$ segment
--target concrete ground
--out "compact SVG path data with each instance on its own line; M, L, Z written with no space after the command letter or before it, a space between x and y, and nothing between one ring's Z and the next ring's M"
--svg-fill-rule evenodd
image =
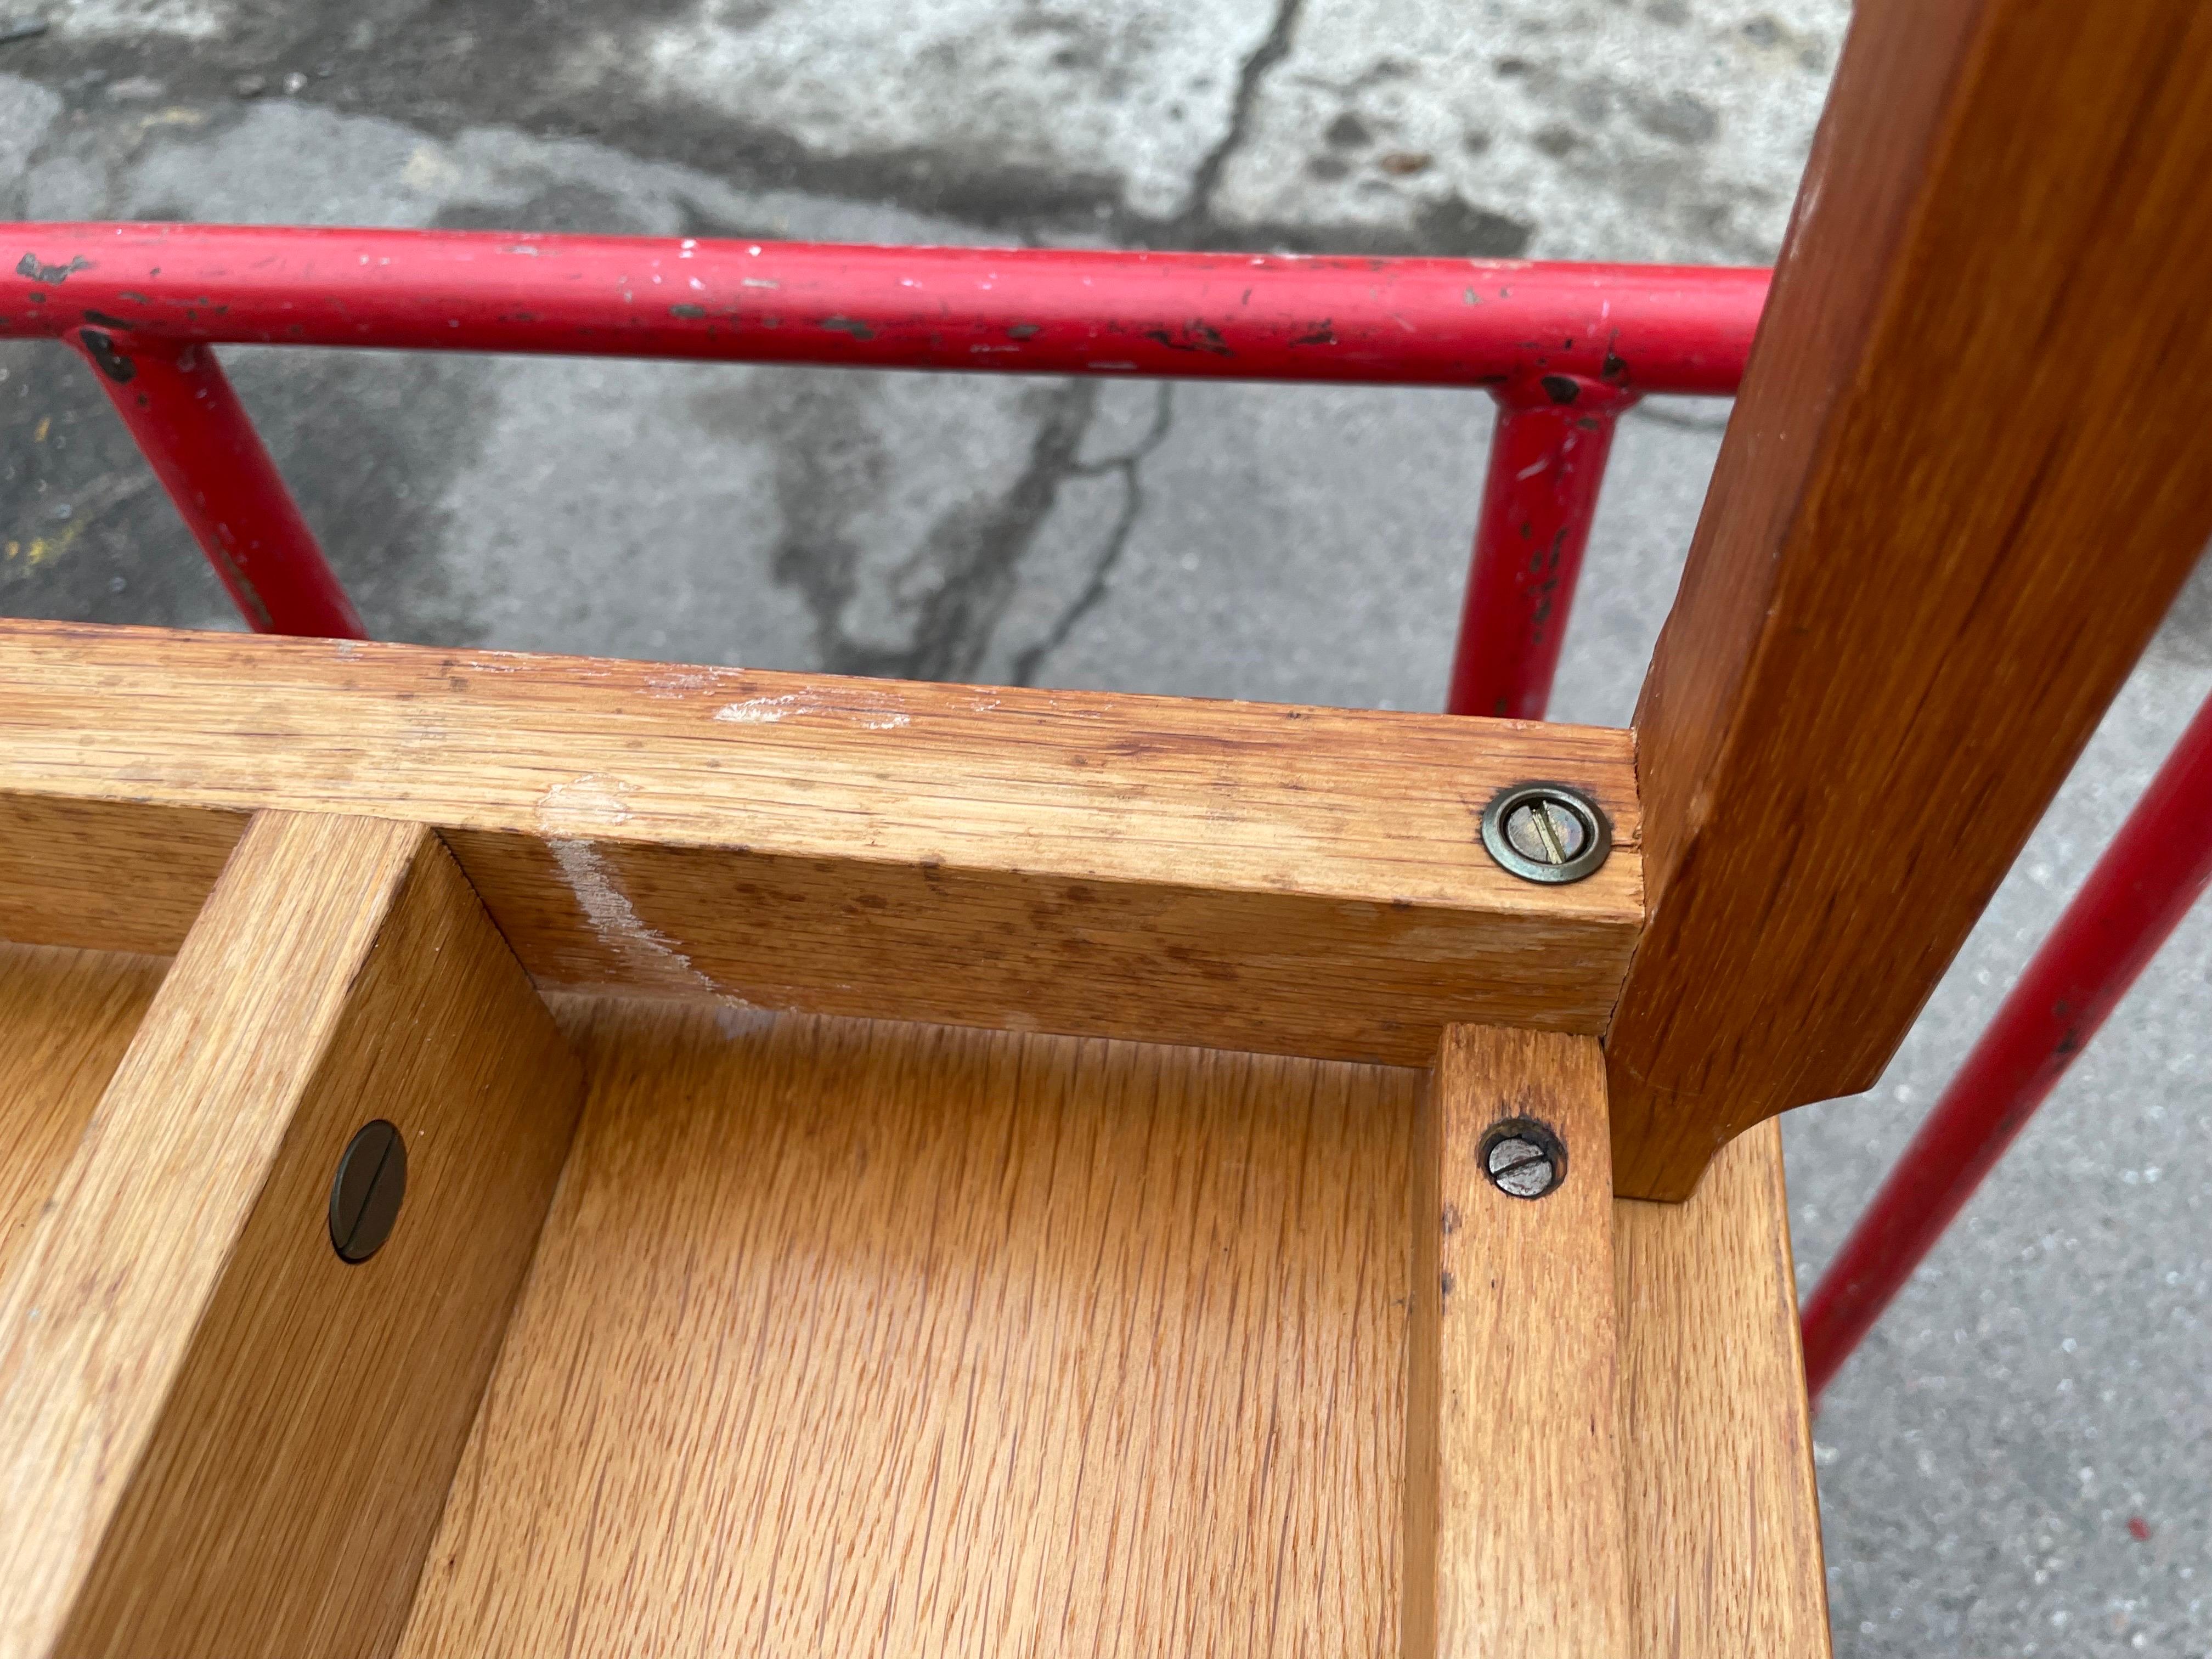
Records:
M1117 0L1063 9L1025 0L12 0L46 32L0 45L0 217L149 217L975 242L1109 243L1716 261L1771 258L1846 19L1845 0ZM1489 416L1484 398L1452 392L1131 385L238 349L226 361L374 631L404 640L1391 707L1439 702ZM1815 1432L1840 1655L2202 1653L2212 1649L2212 1409L2204 1058L2212 916L2189 922L1832 1391ZM1802 1277L1808 1284L2212 679L2212 596L2192 588L1879 1089L1792 1115L1787 1136ZM231 627L223 600L85 373L51 346L0 345L0 612ZM1726 407L1650 403L1626 421L1554 704L1560 718L1624 723L1692 529Z

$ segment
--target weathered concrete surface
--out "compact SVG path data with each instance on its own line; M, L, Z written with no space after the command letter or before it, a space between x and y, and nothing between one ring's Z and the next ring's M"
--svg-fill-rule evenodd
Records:
M1770 258L1841 33L1844 0L1133 0L1060 9L1010 0L492 3L492 0L15 0L51 19L46 36L0 46L0 214L453 225L940 241L1125 242L1729 261ZM1489 416L1483 398L1442 392L1072 383L641 364L234 350L226 360L374 628L393 638L1415 708L1440 698ZM2212 1569L2212 1403L2208 1401L2204 1012L2212 925L2197 918L2177 940L1832 1394L1818 1430L1839 1654L2203 1652L2212 1642L2197 1575ZM2212 677L2212 595L2194 587L1880 1090L1793 1116L1788 1131L1802 1265L1809 1280ZM224 603L88 379L53 348L0 346L0 611L230 626ZM1645 406L1625 422L1553 709L1562 718L1625 721L1696 516L1725 409L1680 401Z

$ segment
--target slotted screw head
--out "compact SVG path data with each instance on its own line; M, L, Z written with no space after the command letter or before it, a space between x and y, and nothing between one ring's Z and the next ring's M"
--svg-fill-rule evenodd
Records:
M333 1249L348 1263L363 1262L381 1248L392 1230L404 1195L407 1175L407 1157L404 1134L389 1121L375 1120L357 1130L341 1157L329 1193L329 1231Z
M1536 782L1512 786L1494 798L1482 813L1481 833L1485 847L1500 866L1522 879L1550 885L1582 880L1603 865L1611 849L1611 830L1607 819L1589 796L1566 785Z
M1498 1189L1517 1199L1535 1200L1554 1191L1564 1179L1566 1167L1565 1146L1547 1126L1528 1119L1510 1119L1492 1126L1484 1137L1480 1154L1485 1172Z

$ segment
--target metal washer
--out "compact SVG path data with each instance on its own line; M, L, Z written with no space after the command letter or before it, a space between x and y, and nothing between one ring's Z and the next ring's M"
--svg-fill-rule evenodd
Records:
M1534 884L1563 884L1583 879L1603 866L1612 848L1612 831L1605 815L1587 794L1569 786L1549 782L1528 782L1509 787L1493 798L1481 814L1481 838L1492 859L1510 873ZM1572 816L1583 832L1583 844L1573 856L1556 864L1530 858L1512 845L1505 830L1510 817L1519 807L1540 803Z

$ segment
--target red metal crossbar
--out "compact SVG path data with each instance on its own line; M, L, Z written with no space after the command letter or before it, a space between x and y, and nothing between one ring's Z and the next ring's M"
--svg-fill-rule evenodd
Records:
M1768 288L1765 270L1486 261L864 246L502 234L52 223L0 227L0 337L57 337L84 356L251 625L267 631L357 638L362 628L211 350L236 343L610 356L927 370L1485 387L1499 402L1448 708L1455 713L1542 716L1616 422L1640 394L1734 392ZM1813 1298L1807 1316L1807 1366L1816 1395L2212 876L2212 704L2209 704L1963 1069Z
M1763 270L1051 250L914 248L459 232L55 223L4 228L13 276L0 276L0 336L64 337L84 353L251 624L270 631L346 635L361 629L206 346L252 343L617 356L889 368L1487 387L1503 405L1486 489L1474 586L1516 602L1483 605L1480 646L1462 642L1451 708L1541 716L1613 419L1639 392L1729 394L1740 378L1768 282ZM222 450L220 484L200 465L208 443Z
M1491 386L1557 373L1656 392L1730 394L1740 379L1769 274L1744 269L1051 250L930 248L429 231L51 223L6 227L0 235L25 250L0 315L0 336L58 335L82 324L182 341L633 356L917 369Z

